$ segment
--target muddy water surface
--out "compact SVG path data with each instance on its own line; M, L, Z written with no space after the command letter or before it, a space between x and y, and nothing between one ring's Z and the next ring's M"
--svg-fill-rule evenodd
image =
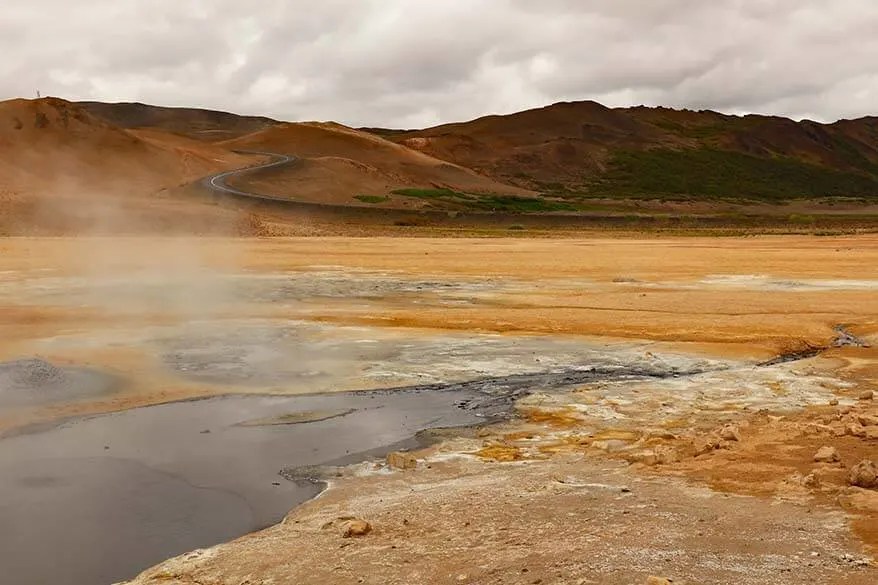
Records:
M277 474L283 467L319 464L409 439L420 429L470 424L481 421L484 411L456 408L455 403L475 397L471 392L402 392L286 398L234 397L152 407L65 423L58 428L6 438L0 442L0 562L4 582L19 585L90 585L120 581L161 560L192 549L217 544L279 521L291 508L316 494L319 486L286 481ZM351 413L311 423L271 424L271 418L302 412L339 411Z

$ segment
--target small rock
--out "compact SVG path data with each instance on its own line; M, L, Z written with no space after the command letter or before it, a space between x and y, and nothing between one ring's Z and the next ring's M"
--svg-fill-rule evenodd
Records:
M840 457L837 450L833 447L825 446L818 450L818 451L814 456L814 461L820 463L831 463L840 461Z
M681 456L677 450L671 447L665 446L660 446L655 449L655 455L657 464L662 465L667 465L680 462Z
M394 452L387 455L387 465L392 468L403 470L416 469L418 464L417 458L413 454L402 452Z
M642 450L630 454L627 458L630 463L639 463L648 466L652 466L657 465L659 461L656 452L653 450Z
M651 576L646 579L645 585L672 585L672 580L665 578L658 577L654 576Z
M859 400L865 401L869 401L874 399L874 391L868 391L864 392L859 396Z
M852 510L860 512L878 513L878 492L871 490L854 487L848 487L838 495L838 502L845 510Z
M718 441L711 439L701 439L694 442L694 456L696 457L710 453L714 451L718 448Z
M869 489L878 487L878 468L872 460L864 460L851 468L849 476L849 484L853 486Z
M342 538L362 537L368 534L373 530L371 524L363 520L357 519L351 520L344 523L342 527Z
M741 438L739 427L735 425L727 425L721 429L719 435L722 440L729 441L740 442Z
M814 473L810 473L802 479L802 484L804 487L812 489L819 488L821 484L820 478L816 475Z
M842 437L848 433L844 424L840 422L836 422L829 425L829 427L833 435L837 437Z
M839 404L839 400L837 399L831 399L829 403L830 406L838 406Z
M845 426L846 435L862 438L866 438L866 429L861 425L857 423L851 423Z
M878 426L878 416L867 414L860 414L856 417L858 422L865 427L874 426Z

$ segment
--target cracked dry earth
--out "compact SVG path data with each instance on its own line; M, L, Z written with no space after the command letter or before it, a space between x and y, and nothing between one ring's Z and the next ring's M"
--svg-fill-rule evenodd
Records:
M558 367L576 360L575 343L584 343L580 366L594 359L668 366L707 364L704 373L658 380L607 379L557 391L541 389L517 403L518 418L498 425L438 434L445 440L417 454L417 468L401 471L375 461L331 470L330 488L271 528L210 549L191 552L148 569L129 583L136 585L270 585L309 583L484 583L637 585L653 576L685 584L820 584L870 585L878 581L873 559L878 544L876 490L847 486L848 470L862 459L878 460L878 442L866 430L847 433L853 420L874 415L875 401L860 398L878 385L878 236L841 238L790 238L536 241L337 239L196 241L199 265L215 272L246 275L247 299L202 294L197 308L208 329L223 321L237 333L241 324L279 320L307 323L317 343L329 343L350 331L367 331L370 339L392 342L370 357L386 367L346 365L331 382L308 376L311 385L354 390L365 376L405 384ZM8 334L4 351L10 358L37 353L54 362L137 374L113 401L101 398L13 413L4 424L121 409L181 398L267 389L238 384L217 387L189 364L205 356L225 369L270 362L259 352L211 353L215 337L196 330L196 351L172 349L172 359L156 367L153 346L193 313L183 300L97 305L80 294L58 299L58 282L91 274L78 264L88 241L23 240L4 244L5 311L0 313ZM833 345L839 324L872 347L833 347L808 360L758 367L777 354ZM26 282L35 293L29 302L10 301L26 272L50 269ZM117 244L129 262L140 246L152 253L167 242L129 241ZM344 538L351 517L368 522L372 530L360 537ZM825 446L837 449L839 461L814 462L814 453ZM250 277L279 278L285 287L255 285ZM294 282L310 272L305 293ZM481 340L494 349L481 356Z

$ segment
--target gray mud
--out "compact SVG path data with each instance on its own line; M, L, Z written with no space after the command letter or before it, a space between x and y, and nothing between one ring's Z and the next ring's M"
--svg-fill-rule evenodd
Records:
M67 402L104 395L113 391L119 383L115 378L96 370L70 367L58 367L44 360L34 358L4 362L0 362L0 408L41 405L57 402Z
M269 390L273 393L313 393L352 389L404 387L528 375L579 369L585 371L597 364L607 368L667 371L673 366L686 370L722 368L722 362L690 359L683 356L652 357L632 346L600 346L572 338L483 334L439 334L414 336L379 328L337 326L296 321L278 322L251 320L238 320L222 323L191 324L184 330L172 329L145 342L153 346L165 365L176 374L201 383Z
M295 470L314 469L332 463L361 461L409 444L424 430L474 425L509 415L514 400L533 390L562 389L586 382L680 375L669 369L606 366L487 378L459 383L419 385L400 390L289 397L241 396L163 405L67 422L55 428L0 439L0 561L4 581L18 585L92 585L123 580L164 559L197 548L207 547L278 522L290 509L319 493L318 483L283 480L279 472L294 480L304 477ZM349 411L345 416L319 419L303 424L243 426L249 422L299 414L306 421L313 413Z

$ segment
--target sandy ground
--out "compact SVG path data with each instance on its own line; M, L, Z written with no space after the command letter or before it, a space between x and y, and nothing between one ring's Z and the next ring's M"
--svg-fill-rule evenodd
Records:
M675 583L875 583L876 571L860 564L876 543L874 491L852 492L845 484L847 469L863 458L878 459L875 440L844 433L851 416L871 416L872 402L856 399L878 383L875 349L835 348L814 359L768 368L754 364L784 351L831 344L838 324L873 343L878 342L878 236L549 241L319 238L262 240L200 239L10 239L0 242L0 360L38 355L56 363L86 365L128 375L134 382L113 398L5 412L0 424L8 427L35 421L231 391L169 370L145 340L205 323L298 322L432 344L456 335L555 336L657 360L711 360L726 367L720 372L658 382L587 385L565 395L537 395L520 404L522 420L448 443L422 455L421 469L392 475L371 466L350 470L324 496L292 514L285 524L226 546L178 559L144 574L137 583L640 583L650 574L673 578ZM361 539L343 539L332 519L351 515L371 521L375 532ZM740 439L705 452L697 445L730 424L738 425ZM842 461L827 466L813 462L814 450L835 445ZM508 368L502 360L484 368ZM803 478L817 473L819 486Z

